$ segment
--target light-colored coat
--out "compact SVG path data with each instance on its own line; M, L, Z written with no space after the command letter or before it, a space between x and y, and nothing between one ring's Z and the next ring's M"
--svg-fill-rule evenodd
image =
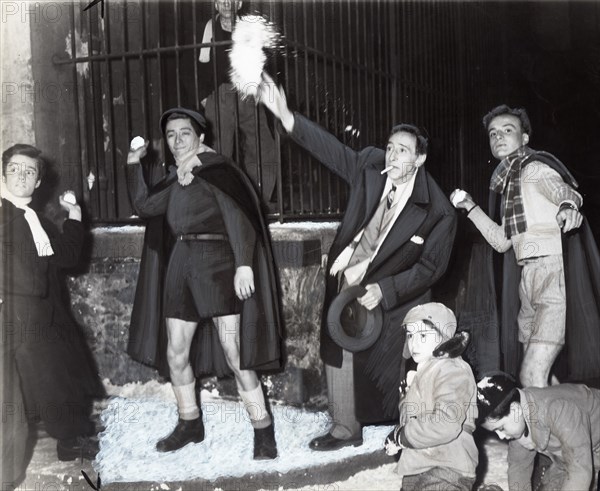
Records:
M401 476L419 474L435 467L444 467L449 468L467 477L474 477L478 461L478 452L472 435L477 417L477 387L472 371L468 364L459 358L433 358L419 364L414 378L405 397L400 404L401 441L404 447L396 470Z
M586 385L563 384L555 386L542 388L529 388L521 390L521 402L533 449L526 448L515 439L509 443L508 465L509 490L531 491L531 477L537 452L547 455L555 465L562 467L565 473L565 481L555 489L584 491L588 490L592 481L594 469L596 473L600 470L600 390L588 388Z

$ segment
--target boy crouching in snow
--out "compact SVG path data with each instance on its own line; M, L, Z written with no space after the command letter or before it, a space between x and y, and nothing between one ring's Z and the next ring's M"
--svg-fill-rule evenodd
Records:
M510 491L531 491L534 462L537 452L546 455L552 462L543 474L535 489L541 491L555 490L584 491L600 489L597 482L600 465L600 390L577 384L564 384L541 388L519 388L514 379L506 374L498 372L481 380L478 385L479 422L485 429L495 432L500 438L509 440L508 457L508 479Z
M385 446L387 454L392 455L402 450L397 471L403 478L401 489L406 491L432 489L471 490L475 480L475 471L478 461L478 452L472 436L477 415L477 387L471 368L460 357L468 341L468 334L462 333L456 334L456 319L452 311L440 303L428 303L411 308L404 320L403 326L406 330L406 341L403 354L405 358L413 357L418 369L407 374L408 389L399 406L400 413L399 424L387 438Z

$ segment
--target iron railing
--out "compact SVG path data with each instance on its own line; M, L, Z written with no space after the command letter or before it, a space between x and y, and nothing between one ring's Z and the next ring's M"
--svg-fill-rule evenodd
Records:
M471 116L471 97L468 74L473 63L485 68L486 44L469 45L475 34L487 39L481 32L491 21L488 14L463 2L405 2L352 0L287 2L281 1L246 2L241 13L260 13L275 23L283 36L283 48L274 55L266 68L285 86L290 106L327 128L330 132L355 150L370 145L383 146L392 125L403 120L424 128L432 143L427 167L445 188L479 182L482 172L489 176L489 169L466 168L465 162L479 159L481 144L472 144L477 126L463 123ZM201 42L206 21L215 17L214 2L139 0L135 2L110 2L102 19L98 10L82 12L88 0L70 4L70 43L68 57L55 56L54 64L70 66L76 79L77 143L81 155L84 199L95 222L129 222L133 212L126 191L125 162L131 136L139 134L151 140L157 157L168 160L158 127L159 115L170 106L201 107L199 82L206 74L197 60L202 47L218 48L228 42ZM267 198L271 220L337 219L344 210L347 192L345 183L275 131L277 152L275 193ZM260 162L256 186L262 187L265 162ZM90 190L87 179L91 173L97 178ZM239 144L233 159L240 157Z

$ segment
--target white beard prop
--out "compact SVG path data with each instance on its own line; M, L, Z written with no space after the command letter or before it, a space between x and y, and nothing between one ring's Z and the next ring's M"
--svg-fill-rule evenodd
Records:
M265 50L278 48L281 37L273 24L261 16L255 15L242 16L236 23L232 36L233 45L229 54L230 64L230 80L243 100L252 97L256 98L258 88L261 81L261 76L267 57Z

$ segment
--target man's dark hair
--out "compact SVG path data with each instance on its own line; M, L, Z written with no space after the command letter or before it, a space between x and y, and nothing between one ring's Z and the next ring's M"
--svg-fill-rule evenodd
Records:
M197 121L196 121L188 115L183 113L175 112L168 116L164 124L165 132L168 121L181 119L185 119L189 120L193 129L195 133L198 137L205 132L204 131Z
M485 131L487 132L490 123L495 117L503 115L511 115L516 117L519 119L523 133L527 133L531 138L532 130L530 121L526 111L524 108L512 108L504 104L502 104L494 108L484 116L482 120Z
M510 413L510 405L514 402L520 402L520 394L518 390L518 385L513 377L505 373L497 372L482 379L478 384L478 392L477 396L478 410L478 421L483 422L487 419L500 419L506 416Z
M42 151L32 145L24 144L15 144L3 152L2 157L2 171L5 176L7 165L15 155L23 155L34 159L38 165L38 181L45 175L46 161L42 155Z
M419 128L411 124L405 123L401 123L393 126L390 132L389 137L397 133L402 132L408 133L414 135L416 139L416 155L426 155L428 148L428 140L423 134Z

